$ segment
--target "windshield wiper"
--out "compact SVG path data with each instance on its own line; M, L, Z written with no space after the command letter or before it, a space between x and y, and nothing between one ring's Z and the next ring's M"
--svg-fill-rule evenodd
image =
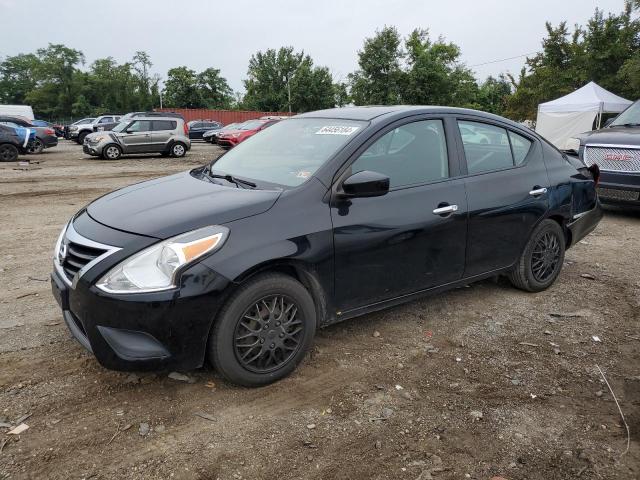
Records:
M640 123L625 123L623 124L613 124L609 126L611 127L615 127L619 126L624 127L640 127Z
M257 186L255 183L235 177L230 174L214 174L209 171L209 177L214 178L218 178L223 179L231 183L235 183L238 188L240 184L248 186L252 188L256 188Z

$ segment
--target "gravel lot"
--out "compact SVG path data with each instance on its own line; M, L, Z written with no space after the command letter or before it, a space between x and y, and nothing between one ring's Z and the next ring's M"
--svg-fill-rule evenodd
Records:
M32 158L30 167L0 163L0 478L255 479L267 478L388 479L472 479L640 478L640 213L610 209L596 231L568 252L560 280L548 291L534 295L516 291L504 280L488 281L327 328L318 333L314 350L290 379L253 391L225 384L210 368L173 379L164 372L137 375L106 371L71 338L49 289L52 249L61 227L72 214L94 198L116 188L201 165L221 152L214 146L198 143L183 160L140 156L109 162L83 156L80 146L63 140L58 147ZM624 456L628 437L611 393L595 366L603 368L631 430L630 450ZM24 415L29 429L19 435L5 434Z

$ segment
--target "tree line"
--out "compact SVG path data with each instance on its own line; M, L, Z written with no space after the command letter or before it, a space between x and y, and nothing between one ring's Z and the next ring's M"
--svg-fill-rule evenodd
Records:
M170 68L163 83L160 75L151 73L152 63L149 55L142 51L136 52L129 62L119 63L111 57L97 59L87 66L83 52L58 44L51 44L32 53L8 56L0 61L0 104L31 104L38 117L52 120L74 118L106 112L123 112L152 109L161 105L171 108L198 108L301 112L351 104L359 105L422 104L458 106L478 109L506 116L516 120L535 119L538 104L566 94L592 80L615 93L634 100L640 97L640 21L637 17L640 0L626 0L622 12L605 14L597 9L586 25L570 29L565 21L556 26L547 23L541 51L527 59L519 75L501 75L478 82L471 69L462 62L460 47L442 37L433 40L427 30L418 28L403 37L394 26L386 26L365 40L358 54L358 69L343 79L335 80L328 67L315 65L310 56L291 47L258 51L249 60L243 93L234 92L218 69L211 67L199 72L184 66Z

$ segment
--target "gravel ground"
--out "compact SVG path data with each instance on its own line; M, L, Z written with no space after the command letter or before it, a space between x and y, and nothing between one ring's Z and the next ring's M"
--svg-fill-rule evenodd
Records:
M62 225L76 211L96 197L126 185L201 165L221 152L214 146L197 143L184 159L137 156L109 162L83 156L80 146L64 141L57 147L31 159L30 167L0 163L0 478L103 479L231 479L292 478L362 479L489 479L496 475L507 479L606 478L640 478L640 213L609 209L597 230L567 253L565 266L556 284L546 292L531 295L514 289L504 280L486 281L318 331L314 350L291 377L268 387L251 390L227 385L209 368L181 375L120 373L105 370L69 336L48 285L53 245ZM627 435L614 399L595 366L603 368L631 428L630 448L626 455ZM18 436L6 434L23 416L29 428Z

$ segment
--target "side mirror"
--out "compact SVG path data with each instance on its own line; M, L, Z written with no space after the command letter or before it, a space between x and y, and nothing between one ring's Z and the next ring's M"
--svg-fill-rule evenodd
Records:
M127 129L126 128L125 133L129 134L134 133L132 129Z
M611 124L615 119L615 117L613 118L611 118L605 121L604 126L605 128L610 126Z
M343 182L341 195L347 197L373 197L382 196L388 193L390 184L389 176L373 171L360 171L350 176Z

